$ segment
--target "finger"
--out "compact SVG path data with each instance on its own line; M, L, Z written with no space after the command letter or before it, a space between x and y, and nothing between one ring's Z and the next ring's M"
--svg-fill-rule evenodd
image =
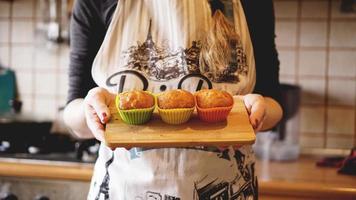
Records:
M95 137L97 139L100 141L104 141L104 126L101 122L95 110L89 105L87 105L86 112L85 111L86 118L86 122L89 128Z
M252 105L250 117L250 121L253 127L256 129L263 120L265 115L266 111L265 103L262 101L257 101Z
M262 128L263 124L263 122L261 122L255 130L255 132L259 132Z
M263 125L267 115L266 116L266 111L263 117L261 122L260 122L255 130L257 132L261 130L262 130Z
M249 115L251 114L252 102L248 99L250 98L245 98L244 96L243 100L245 107Z
M105 103L105 97L103 96L98 96L91 102L90 102L100 120L103 124L107 123L110 117L110 111L108 107Z
M256 103L252 105L250 117L250 120L252 124L255 128L262 122L263 116L264 116L266 111L265 110L265 106L261 104L258 102L256 102Z

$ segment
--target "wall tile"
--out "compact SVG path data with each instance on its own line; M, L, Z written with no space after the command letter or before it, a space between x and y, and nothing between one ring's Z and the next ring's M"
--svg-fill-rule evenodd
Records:
M24 21L14 20L12 24L12 36L11 41L14 43L32 43L34 38L34 23L31 21Z
M277 46L296 46L296 39L297 23L295 22L278 22L277 20L276 25L276 42Z
M37 98L34 104L34 108L33 112L35 116L37 116L41 118L50 119L55 119L55 118L57 111L58 108L57 107L56 100L53 96L53 98Z
M6 67L10 67L9 58L9 52L10 50L8 46L0 46L0 66Z
M65 46L61 46L60 48L59 63L59 67L61 70L62 71L66 71L69 67L69 56L70 50L68 46L66 44Z
M324 144L323 137L322 135L316 136L311 136L311 137L307 135L302 135L300 138L300 146L303 148L322 148Z
M330 54L330 59L329 76L335 76L352 77L356 78L356 51L331 51Z
M294 84L292 85L296 84L296 81L294 76L286 76L282 74L279 78L280 82L280 83L284 84L282 83L289 84Z
M35 8L35 12L34 14L36 18L41 19L41 18L44 19L48 20L49 18L49 11L48 6L49 2L47 1L37 1Z
M21 112L25 114L29 114L33 113L33 108L34 110L33 104L33 100L32 95L26 95L22 94L20 97L21 102L22 100L22 105Z
M302 22L301 25L301 36L300 45L303 47L316 47L314 46L321 47L325 47L326 45L326 33L327 29L326 22L312 22L306 21L308 22Z
M346 22L333 21L331 22L330 45L333 47L356 47L356 20L352 21L344 21Z
M67 96L59 96L58 101L58 105L61 106L65 106L67 102Z
M34 78L33 80L33 75L30 73L18 71L15 70L16 75L16 79L18 87L18 88L20 95L32 95L34 91L33 84Z
M13 2L13 17L17 18L18 17L24 18L23 17L29 18L33 17L34 0L17 0Z
M33 41L32 41L34 44L36 48L41 49L51 49L51 47L56 47L58 44L52 42L48 40L47 34L44 30L46 25L37 22L36 26L36 30Z
M54 49L48 49L45 47L40 48L36 47L35 58L35 67L39 69L51 69L53 70L57 68L59 59L57 55L58 54L58 50Z
M26 69L28 70L32 68L33 66L33 57L34 51L32 47L33 46L12 46L12 55L11 60L12 66L10 67L17 69Z
M297 13L298 1L274 1L275 15L278 18L295 18L297 17Z
M354 135L355 127L355 109L339 108L328 107L328 111L327 128L327 133L336 134L347 134Z
M315 79L301 78L299 82L302 89L302 103L307 104L324 104L325 92L325 79Z
M352 137L345 137L347 138L341 137L327 137L327 148L345 149L351 149L354 145L354 138Z
M303 18L326 18L327 16L328 5L328 1L302 1L302 5L301 16Z
M59 76L58 74L59 78L59 95L66 96L68 92L68 77L67 73L61 73Z
M10 2L4 1L0 1L0 17L2 18L6 18L10 16Z
M58 92L56 87L57 75L54 73L36 73L35 80L36 81L35 86L35 90L36 94L43 95L48 95L55 96Z
M300 111L301 113L301 118L300 116L301 124L301 131L303 134L306 133L323 133L324 129L324 119L325 111L324 107L320 106L309 107L303 106L302 106Z
M336 80L330 79L332 80L329 80L328 88L329 104L334 105L347 105L354 106L355 104L355 96L356 85L354 80Z
M326 51L301 51L300 53L299 66L299 75L304 76L302 75L306 75L325 76L326 62Z
M280 68L280 74L291 75L295 75L296 72L295 67L295 51L279 51Z
M0 21L0 42L3 43L8 43L9 41L9 22L7 21Z
M340 10L341 0L333 0L332 3L332 10L331 15L333 19L346 19L355 18L356 20L356 14L355 12L351 13L346 13L340 12Z

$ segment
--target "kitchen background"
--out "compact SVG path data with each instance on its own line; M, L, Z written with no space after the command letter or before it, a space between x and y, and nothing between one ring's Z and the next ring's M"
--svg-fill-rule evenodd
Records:
M280 78L283 83L299 84L302 88L302 103L300 113L300 142L303 152L309 152L317 149L349 149L356 145L356 114L355 110L356 100L356 13L340 13L341 0L306 0L302 1L286 0L275 0L277 44L281 63L280 70ZM67 84L67 73L69 61L69 46L65 40L63 43L49 42L47 34L48 26L52 31L51 38L56 41L58 30L56 24L51 22L61 21L63 25L62 33L65 39L67 32L68 16L65 12L60 16L52 14L57 11L43 6L54 1L38 0L18 0L14 1L0 1L0 62L2 66L12 68L16 73L20 98L23 103L23 112L33 113L56 121L55 131L66 130L60 125L61 115L59 108L64 106L66 102Z

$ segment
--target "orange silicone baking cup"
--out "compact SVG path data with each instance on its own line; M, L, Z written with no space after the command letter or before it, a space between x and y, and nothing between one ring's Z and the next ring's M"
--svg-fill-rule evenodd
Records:
M226 119L233 107L233 105L226 107L207 108L200 108L197 104L197 110L198 116L200 119L200 120L208 122L218 122L226 120Z

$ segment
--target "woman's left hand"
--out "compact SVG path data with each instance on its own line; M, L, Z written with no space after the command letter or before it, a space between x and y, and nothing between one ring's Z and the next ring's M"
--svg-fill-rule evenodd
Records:
M243 96L234 96L234 99L239 99L243 100L245 106L248 112L250 122L254 129L256 133L263 130L267 130L272 128L281 120L283 113L282 109L278 102L273 99L269 97L264 97L258 94L248 94ZM222 151L228 147L217 147ZM235 149L240 146L234 146Z
M258 94L246 94L248 95L240 96L244 102L244 103L249 115L250 122L256 132L257 132L261 130L265 120L266 120L267 114L267 105L266 101L264 97Z

